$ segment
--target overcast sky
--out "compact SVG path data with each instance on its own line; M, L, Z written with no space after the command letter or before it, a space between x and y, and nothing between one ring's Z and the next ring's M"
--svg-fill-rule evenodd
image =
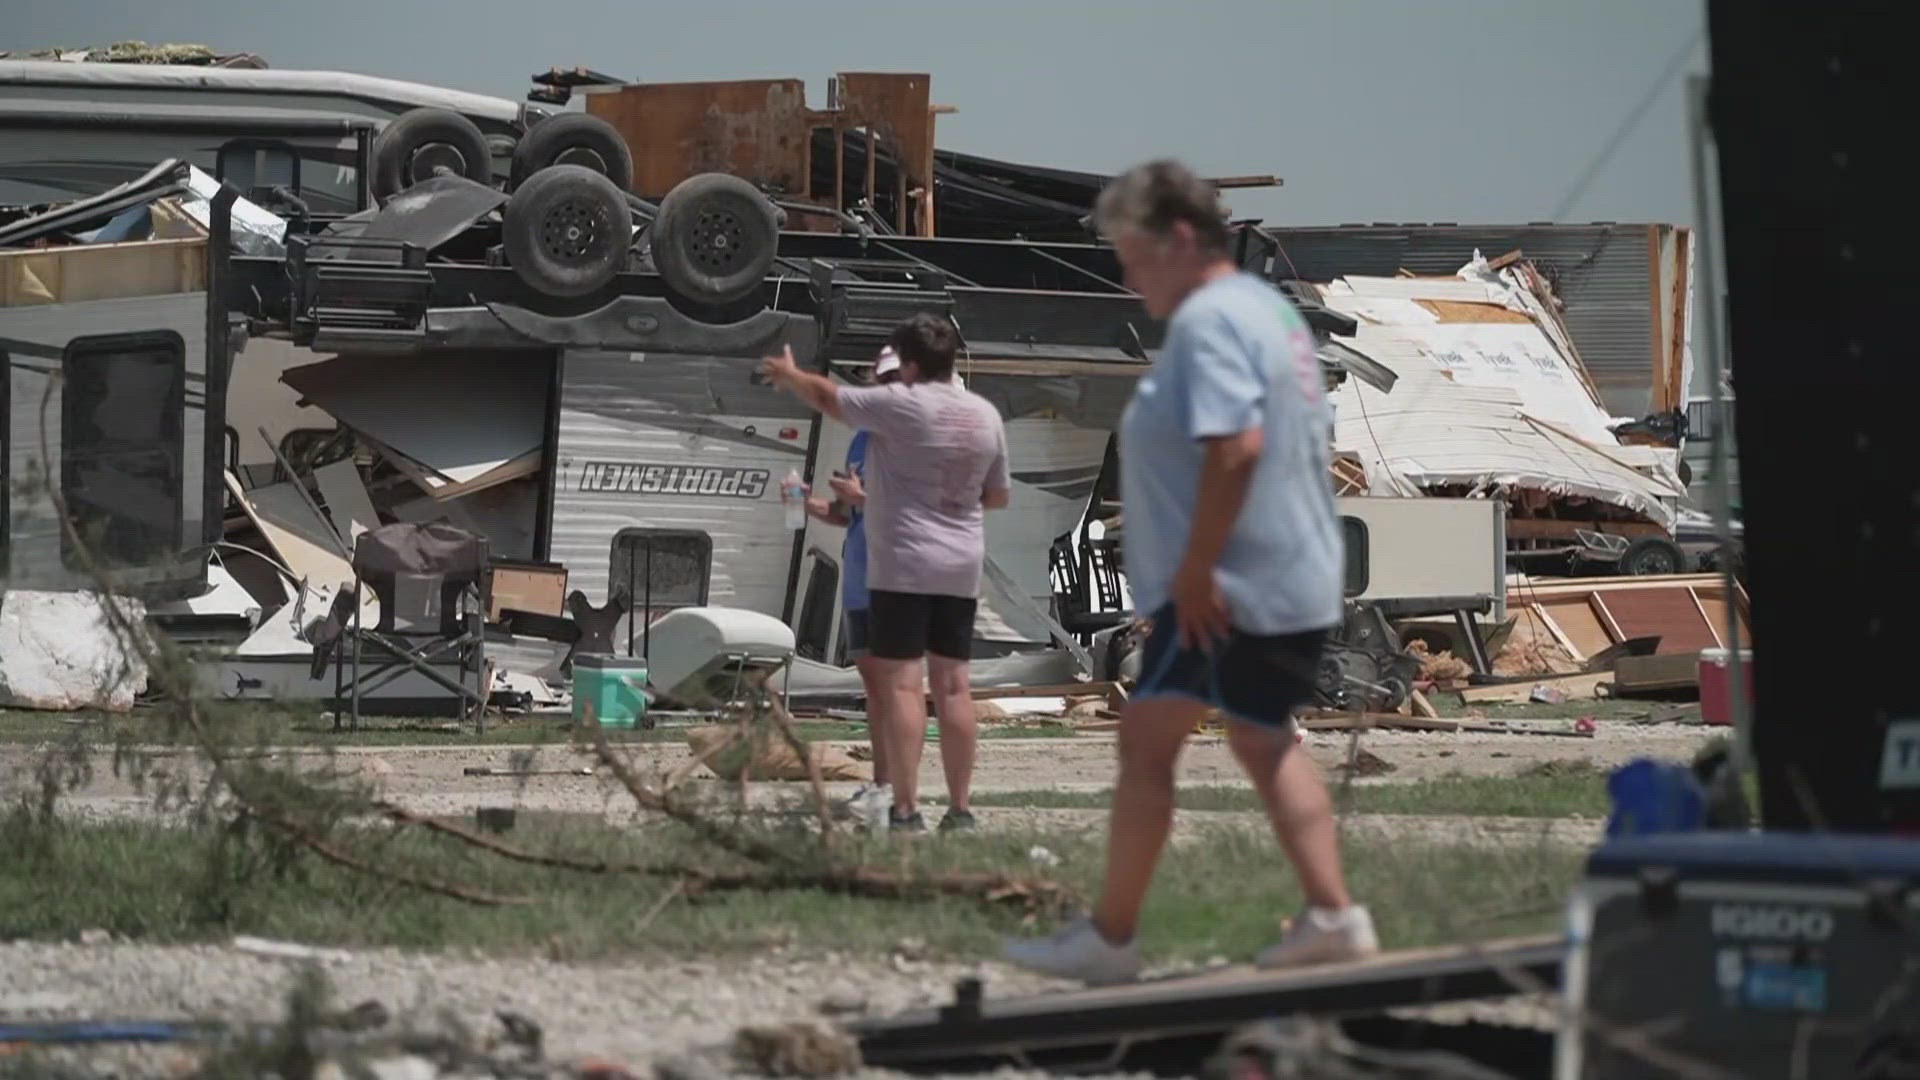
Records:
M101 44L123 39L205 43L220 51L255 51L276 68L339 69L521 99L533 71L576 64L639 81L804 77L814 105L825 106L825 79L839 70L930 72L934 100L960 110L939 120L940 147L1064 168L1110 172L1152 155L1178 155L1208 174L1276 173L1287 180L1282 190L1230 193L1235 212L1290 224L1396 221L1650 220L1692 223L1684 78L1706 67L1700 0L972 0L938 5L907 0L830 0L809 4L709 0L607 3L584 0L188 0L1 0L0 49Z

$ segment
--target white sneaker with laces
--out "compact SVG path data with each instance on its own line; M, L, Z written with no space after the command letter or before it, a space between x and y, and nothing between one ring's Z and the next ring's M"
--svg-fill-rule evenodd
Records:
M1361 905L1350 905L1346 908L1333 910L1310 908L1291 925L1281 941L1259 954L1255 964L1264 968L1299 966L1332 963L1361 959L1379 952L1377 936L1369 911Z
M1092 985L1106 985L1131 981L1138 977L1142 965L1137 944L1115 945L1103 938L1090 919L1082 918L1072 922L1050 937L1009 940L1003 948L1003 957L1012 964L1043 975L1080 981Z

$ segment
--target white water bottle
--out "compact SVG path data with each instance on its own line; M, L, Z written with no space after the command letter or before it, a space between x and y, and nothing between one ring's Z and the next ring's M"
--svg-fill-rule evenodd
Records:
M781 492L785 513L785 525L790 530L798 530L804 528L806 521L805 498L805 488L796 470L790 470L783 483Z

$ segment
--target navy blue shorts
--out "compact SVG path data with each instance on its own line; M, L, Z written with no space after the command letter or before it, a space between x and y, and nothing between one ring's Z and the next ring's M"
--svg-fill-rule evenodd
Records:
M1263 636L1234 631L1208 649L1181 648L1173 605L1165 606L1153 616L1153 627L1141 656L1141 678L1132 696L1139 698L1170 696L1191 698L1219 709L1230 718L1271 727L1291 727L1294 712L1312 698L1320 660L1329 633L1325 630Z

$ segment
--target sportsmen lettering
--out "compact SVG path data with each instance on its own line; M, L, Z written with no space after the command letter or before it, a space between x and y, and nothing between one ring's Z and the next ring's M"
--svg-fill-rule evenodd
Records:
M669 495L757 500L768 490L771 474L768 469L608 462L587 462L582 464L576 491L587 493Z

